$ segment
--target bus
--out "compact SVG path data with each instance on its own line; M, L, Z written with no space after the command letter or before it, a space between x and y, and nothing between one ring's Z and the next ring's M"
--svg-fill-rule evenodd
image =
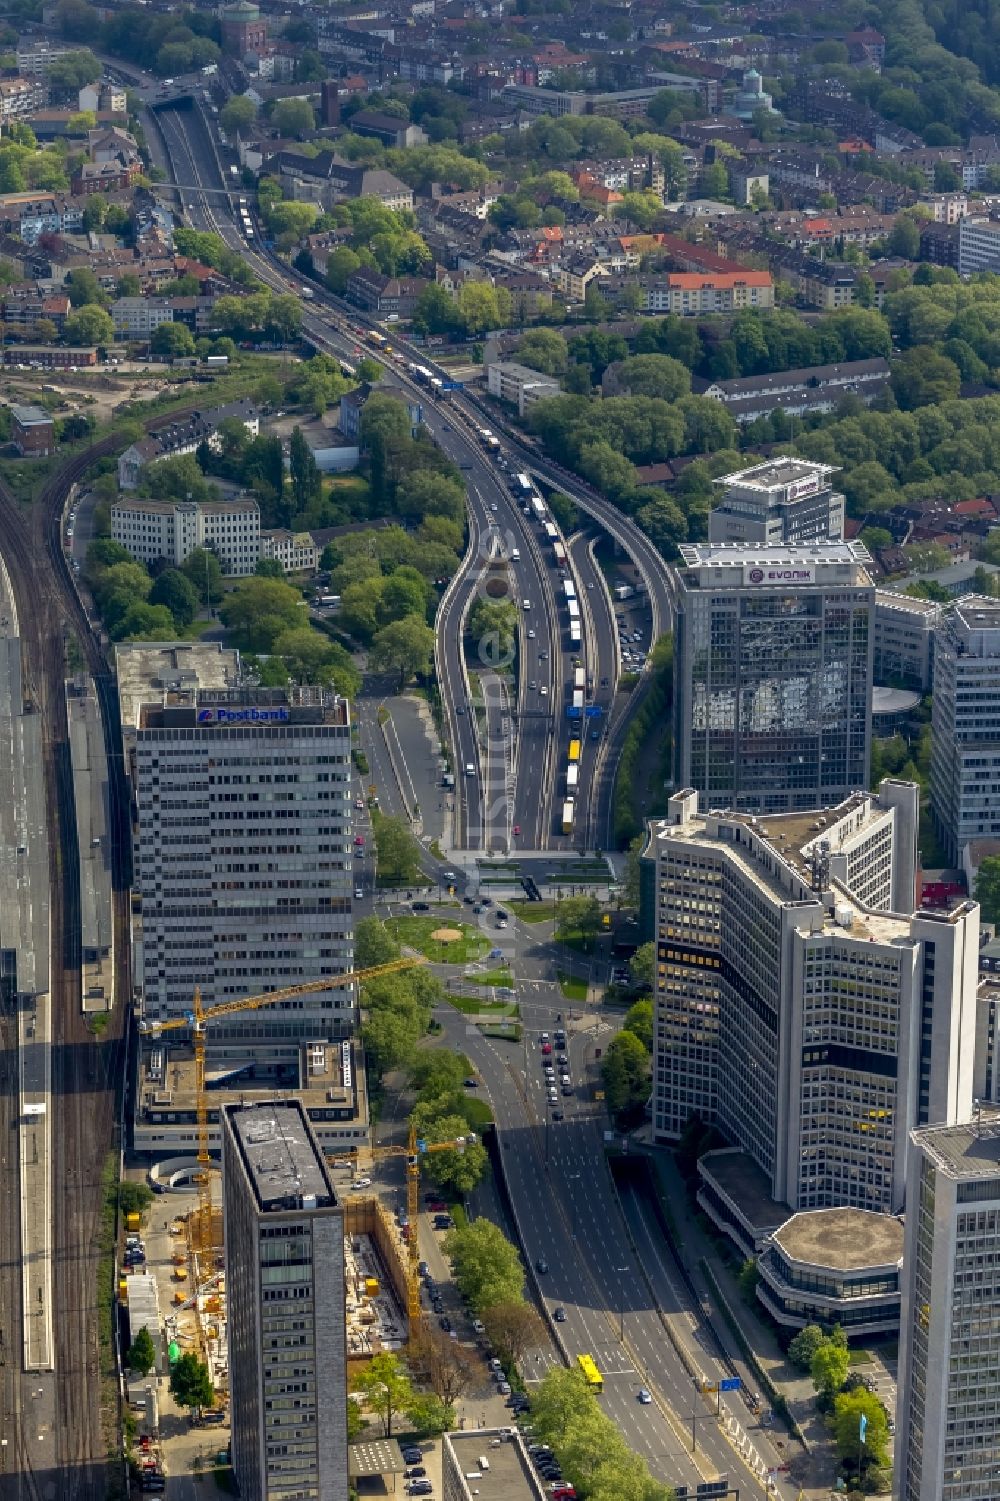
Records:
M574 821L574 802L572 798L568 798L563 804L562 819L562 834L572 834Z
M570 740L568 754L569 763L576 763L580 761L581 747L581 741L576 738Z
M580 1354L577 1358L578 1365L589 1387L596 1391L601 1391L603 1387L603 1378L592 1356L588 1354Z

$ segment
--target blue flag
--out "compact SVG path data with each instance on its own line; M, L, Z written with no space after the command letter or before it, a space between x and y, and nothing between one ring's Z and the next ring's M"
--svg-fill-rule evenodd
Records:
M866 1435L868 1423L867 1415L862 1413L859 1422L859 1437L862 1444L866 1443Z

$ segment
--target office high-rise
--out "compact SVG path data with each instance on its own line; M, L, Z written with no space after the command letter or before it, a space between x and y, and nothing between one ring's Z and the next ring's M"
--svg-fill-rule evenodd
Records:
M249 686L200 686L196 675L163 677L163 647L144 645L123 659L123 711L134 796L134 884L141 901L141 968L143 1017L150 1023L187 1013L196 984L206 1005L308 982L353 967L350 728L348 704L334 692L319 688L262 689ZM263 1054L296 1059L301 1041L348 1036L356 1019L350 990L332 989L233 1018L212 1028L212 1046L218 1055Z
M939 625L935 647L932 727L931 806L938 832L952 863L959 864L966 845L975 838L1000 836L1000 602L981 596L967 595L947 608Z
M843 541L846 497L833 488L831 476L838 471L832 466L791 457L781 457L717 479L715 483L724 493L709 515L709 543L757 547L809 545Z
M885 780L876 795L861 792L832 810L768 816L697 812L697 796L689 790L671 797L667 819L653 824L647 855L655 855L657 971L655 986L653 1097L654 1140L677 1140L693 1111L715 1126L764 1174L771 1197L797 1211L842 1206L896 1213L903 1205L908 1131L934 1120L960 1118L971 1106L976 1046L979 908L968 901L949 913L914 912L918 791L915 784Z
M932 1126L913 1132L908 1175L894 1491L900 1501L995 1501L1000 1491L1000 1410L997 1393L997 1371L1000 1366L1000 1115L986 1108L968 1123Z
M832 805L868 783L871 732L873 586L866 547L854 542L819 546L751 548L702 545L681 546L683 565L670 571L675 623L674 723L674 784L698 791L703 810L728 808L760 813L806 810Z
M346 1413L347 1382L344 1219L326 1163L300 1103L289 1101L252 1105L226 1104L222 1111L222 1154L233 1466L242 1501L348 1501Z

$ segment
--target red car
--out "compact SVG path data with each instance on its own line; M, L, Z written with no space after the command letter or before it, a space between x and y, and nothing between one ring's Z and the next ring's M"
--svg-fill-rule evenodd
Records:
M438 1198L432 1198L427 1203L428 1211L435 1213L442 1213L447 1212L447 1206L445 1202Z
M544 1043L541 1047L541 1052L544 1057L552 1054L552 1045L549 1043Z
M514 824L512 830L513 836L521 836L521 828L519 824Z

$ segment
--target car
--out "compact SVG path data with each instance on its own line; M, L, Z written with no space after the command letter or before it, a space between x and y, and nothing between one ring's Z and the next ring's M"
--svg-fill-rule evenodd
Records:
M565 1053L561 1052L556 1056L556 1063L562 1067L568 1067L569 1063L568 1057Z
M443 1300L439 1297L431 1297L431 1305L433 1312L439 1315L444 1314L444 1305Z
M553 1314L554 1321L557 1322L562 1323L566 1321L566 1311L564 1306L560 1305L555 1307Z
M488 895L482 895L480 898L481 903L484 908L492 905L492 898Z
M544 1045L550 1041L550 1034L546 1031L542 1031L539 1036L539 1042Z
M365 805L362 797L359 796L355 798L354 806L358 810L363 810Z
M362 1176L357 1178L352 1182L351 1187L354 1190L360 1190L371 1186L372 1182L371 1178L367 1176Z
M407 1494L414 1496L430 1496L433 1492L433 1486L429 1479L418 1479L411 1482L407 1485Z
M418 1262L418 1275L423 1278L427 1278L430 1274L430 1270L427 1262L422 1260Z
M422 1465L406 1469L403 1477L408 1480L422 1478L426 1478L426 1468Z
M652 1403L652 1398L651 1393L645 1388L643 1387L638 1390L637 1396L639 1403L643 1405L648 1405Z
M531 678L528 685L530 691L537 691L537 680Z
M421 901L415 901L411 903L411 910L415 912L426 912L430 910L428 903Z
M532 640L536 639L536 632L534 628L530 628L527 633L528 639Z
M433 1223L433 1227L438 1230L448 1230L454 1228L454 1220L450 1214L436 1214Z
M561 1047L565 1047L567 1034L562 1027L556 1029L553 1035L557 1046Z
M549 1267L547 1262L542 1256L536 1260L535 1264L536 1270L541 1274L548 1273Z
M539 652L539 661L547 661L549 656L548 650L544 650Z
M362 899L365 895L363 887L359 886L355 886L354 891L354 899Z
M449 1333L452 1329L453 1326L451 1320L446 1315L442 1315L438 1321L439 1326L444 1333Z
M552 1051L552 1045L548 1042L544 1042L542 1045L542 1054L546 1056L551 1055Z
M354 838L354 844L356 848L363 848L365 843L364 836L358 833Z
M609 687L609 679L606 675L600 679L600 686L604 688Z
M481 1335L485 1333L485 1325L481 1319L476 1318L472 1320L472 1328L475 1333Z
M421 1463L424 1457L423 1453L420 1448L413 1445L409 1445L402 1448L402 1457L406 1465Z
M512 832L514 836L521 836L521 826L518 824L514 824L512 827Z
M571 1076L567 1073L562 1073L560 1076L560 1083L565 1086L571 1084Z
M573 1095L574 1091L572 1084L563 1084L561 1090L563 1097L569 1097Z
M466 712L465 705L456 705L456 715L463 716Z
M560 1122L565 1119L564 1112L560 1109L553 1109L552 1112L551 1119L555 1122Z
M512 1389L509 1383L505 1380L498 1384L498 1393L504 1397L509 1397L512 1393Z
M455 883L458 878L456 872L450 869L443 872L443 880L448 883Z
M548 686L543 684L540 689L541 696L548 696L549 691Z
M494 501L490 503L490 508L491 512L496 513L498 510L498 503Z

